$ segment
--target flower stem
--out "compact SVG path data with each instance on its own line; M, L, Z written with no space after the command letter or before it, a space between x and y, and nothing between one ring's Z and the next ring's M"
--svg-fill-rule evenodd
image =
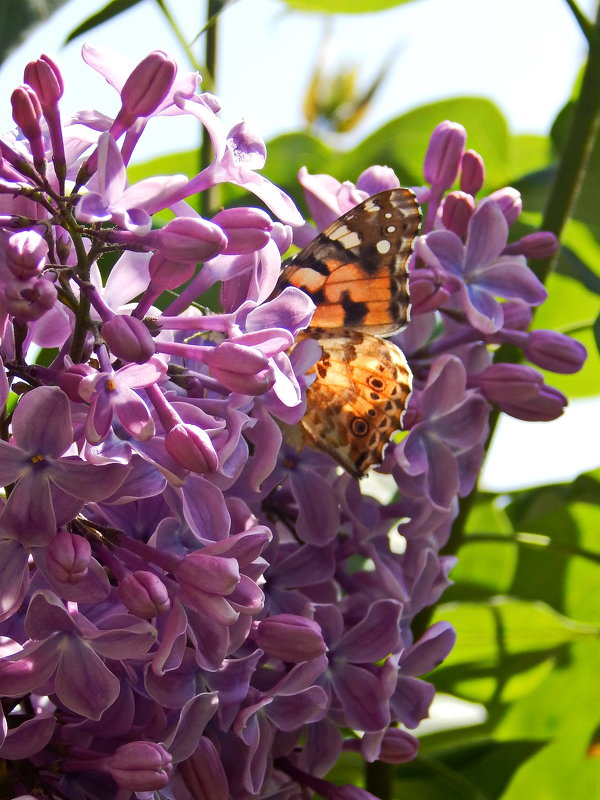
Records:
M206 66L210 76L213 91L216 83L218 28L218 14L222 6L221 0L207 0L207 20L206 29L205 58ZM199 170L204 169L214 158L211 141L208 131L204 128L201 145ZM200 213L204 216L209 216L211 209L216 208L216 187L210 187L200 194Z
M591 33L588 37L590 44L588 60L584 72L579 96L573 110L554 180L545 208L541 229L553 232L559 238L575 204L579 190L585 176L588 163L597 136L600 123L600 95L598 88L600 81L600 7ZM547 278L554 264L556 255L538 262L533 269L538 278L543 281Z

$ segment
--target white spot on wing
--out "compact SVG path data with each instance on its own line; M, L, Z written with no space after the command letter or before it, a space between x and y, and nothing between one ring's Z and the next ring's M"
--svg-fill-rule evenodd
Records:
M377 252L382 255L387 254L391 248L391 243L387 240L380 240L376 246Z
M344 248L348 249L359 246L361 243L361 238L357 232L350 230L346 225L340 225L337 229L330 233L330 238L333 240L338 241L342 244Z

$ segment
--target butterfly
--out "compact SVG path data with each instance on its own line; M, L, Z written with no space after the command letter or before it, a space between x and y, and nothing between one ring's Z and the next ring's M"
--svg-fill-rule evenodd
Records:
M400 331L409 320L408 262L421 221L421 212L415 196L407 187L378 193L346 212L286 263L278 281L276 293L292 285L306 292L317 306L305 335L314 338L322 348L322 356L313 369L316 378L307 390L307 410L301 422L303 441L328 453L353 476L361 477L370 467L381 463L384 448L393 432L399 429L411 390L412 375L402 351L386 338Z

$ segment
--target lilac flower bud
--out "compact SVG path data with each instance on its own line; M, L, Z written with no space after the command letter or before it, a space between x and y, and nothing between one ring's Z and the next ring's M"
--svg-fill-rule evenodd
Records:
M205 354L203 360L210 370L213 376L224 386L232 391L253 396L263 394L273 385L275 378L267 357L262 351L255 347L247 347L232 341L224 341L212 350Z
M47 566L52 577L59 582L74 585L81 581L87 575L91 554L91 547L87 539L81 536L64 531L60 531L53 537L47 548Z
M14 120L30 143L34 162L38 168L45 163L45 151L40 121L42 114L42 109L36 93L28 86L19 86L12 92L11 99Z
M227 245L227 239L220 227L199 217L177 217L157 232L157 237L160 251L164 257L173 261L183 261L192 262L205 261L217 255L224 250Z
M503 321L503 328L511 330L519 330L523 331L527 329L531 323L532 315L531 307L525 303L517 300L512 301L510 300L502 303Z
M466 139L466 131L462 125L448 121L444 121L435 128L430 139L424 162L424 176L427 183L443 190L449 188L455 181L459 173L460 165Z
M442 223L447 229L452 231L462 238L466 235L469 221L475 209L475 203L471 195L461 191L452 191L446 197L442 209Z
M7 283L5 290L6 304L7 311L17 319L24 322L37 320L53 307L57 298L57 291L52 282L44 278L34 278L25 280L13 279Z
M528 421L549 421L561 416L567 403L566 397L557 390L545 384L541 375L534 369L525 365L499 363L492 365L476 376L472 376L470 380L481 389L488 400L498 406L500 410L516 418Z
M185 468L199 474L214 472L218 467L218 456L207 432L195 425L183 423L176 424L165 436L165 447L171 457Z
M485 200L485 202L493 201L499 206L509 226L513 224L519 216L522 210L522 199L519 191L511 187L506 187L490 194Z
M101 328L102 335L112 353L118 358L128 362L145 363L155 352L155 345L152 336L143 321L127 314L117 314L103 324Z
M211 740L203 736L199 741L195 751L189 758L179 764L178 770L189 793L196 800L229 800L230 796L229 787L226 774L218 752Z
M266 618L256 623L254 630L254 642L269 655L285 662L296 663L310 660L324 654L327 649L319 625L312 620L293 614L278 614Z
M150 619L161 613L169 610L171 606L169 595L166 587L162 580L154 573L142 569L128 574L120 581L118 589L119 598L132 614L144 619Z
M65 232L61 233L57 233L55 241L56 251L59 262L64 265L68 263L68 259L71 251L71 237Z
M48 252L48 245L46 241L36 230L18 231L10 235L6 244L5 254L7 266L16 278L26 280L38 274L43 270Z
M105 767L120 788L135 792L148 792L163 789L169 781L173 770L172 758L168 751L160 744L149 741L137 741L121 745L107 762Z
M177 288L192 277L195 270L195 266L194 262L184 261L174 261L166 258L159 252L155 252L152 256L149 263L149 272L152 282L157 290L165 291Z
M222 210L213 217L212 221L225 231L227 238L227 245L223 252L230 255L249 253L262 249L268 242L270 238L269 234L273 226L272 221L268 215L260 209L245 207Z
M175 572L178 581L182 590L188 598L193 598L196 592L206 593L216 595L229 595L234 591L240 580L239 564L235 558L222 557L205 554L201 551L194 551L184 557Z
M534 330L529 335L524 350L526 358L543 369L558 373L569 374L579 371L583 365L587 356L586 348L578 341L561 333L550 330Z
M482 188L485 178L485 171L483 159L476 151L469 149L464 152L461 162L461 168L460 187L462 191L474 196Z
M177 65L167 54L159 50L152 52L147 56L136 66L127 79L121 91L122 110L129 119L148 116L154 112L166 97L173 83L177 70Z
M79 387L83 379L88 376L97 373L89 364L79 363L71 366L64 370L60 375L58 380L58 384L61 388L73 402L81 402L82 398L79 392Z
M358 189L367 193L368 197L385 190L399 188L400 182L393 169L386 166L375 165L368 168L359 175L356 185Z
M415 758L418 753L419 744L417 739L406 731L396 728L388 728L383 737L379 756L379 760L387 763L394 764L405 763Z
M524 236L520 239L507 245L503 250L503 254L516 254L523 255L531 259L542 259L550 257L558 250L559 244L557 237L552 233L548 231L539 231Z
M427 268L420 268L412 271L410 275L411 313L415 315L426 313L437 309L445 303L449 296L449 294L442 286L439 279L434 270Z
M24 72L24 81L31 86L35 92L44 110L48 107L55 106L62 96L64 89L64 83L59 69L52 59L43 53L38 60L30 62L26 65Z

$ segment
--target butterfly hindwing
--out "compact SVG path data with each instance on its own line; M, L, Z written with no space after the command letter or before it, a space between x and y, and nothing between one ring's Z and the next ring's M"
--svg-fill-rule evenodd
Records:
M393 432L401 428L401 421L411 389L411 373L404 356L399 348L391 342L354 330L342 336L323 330L314 330L309 333L321 346L324 354L314 367L316 378L307 391L307 411L301 423L309 442L332 455L350 474L359 477L371 466L381 463L383 450Z
M296 286L310 295L317 307L310 327L340 330L350 329L381 336L389 336L401 329L409 320L408 260L412 251L412 244L420 226L421 216L417 200L410 189L400 188L378 193L342 215L293 258L283 271L277 287L278 293L286 286Z

